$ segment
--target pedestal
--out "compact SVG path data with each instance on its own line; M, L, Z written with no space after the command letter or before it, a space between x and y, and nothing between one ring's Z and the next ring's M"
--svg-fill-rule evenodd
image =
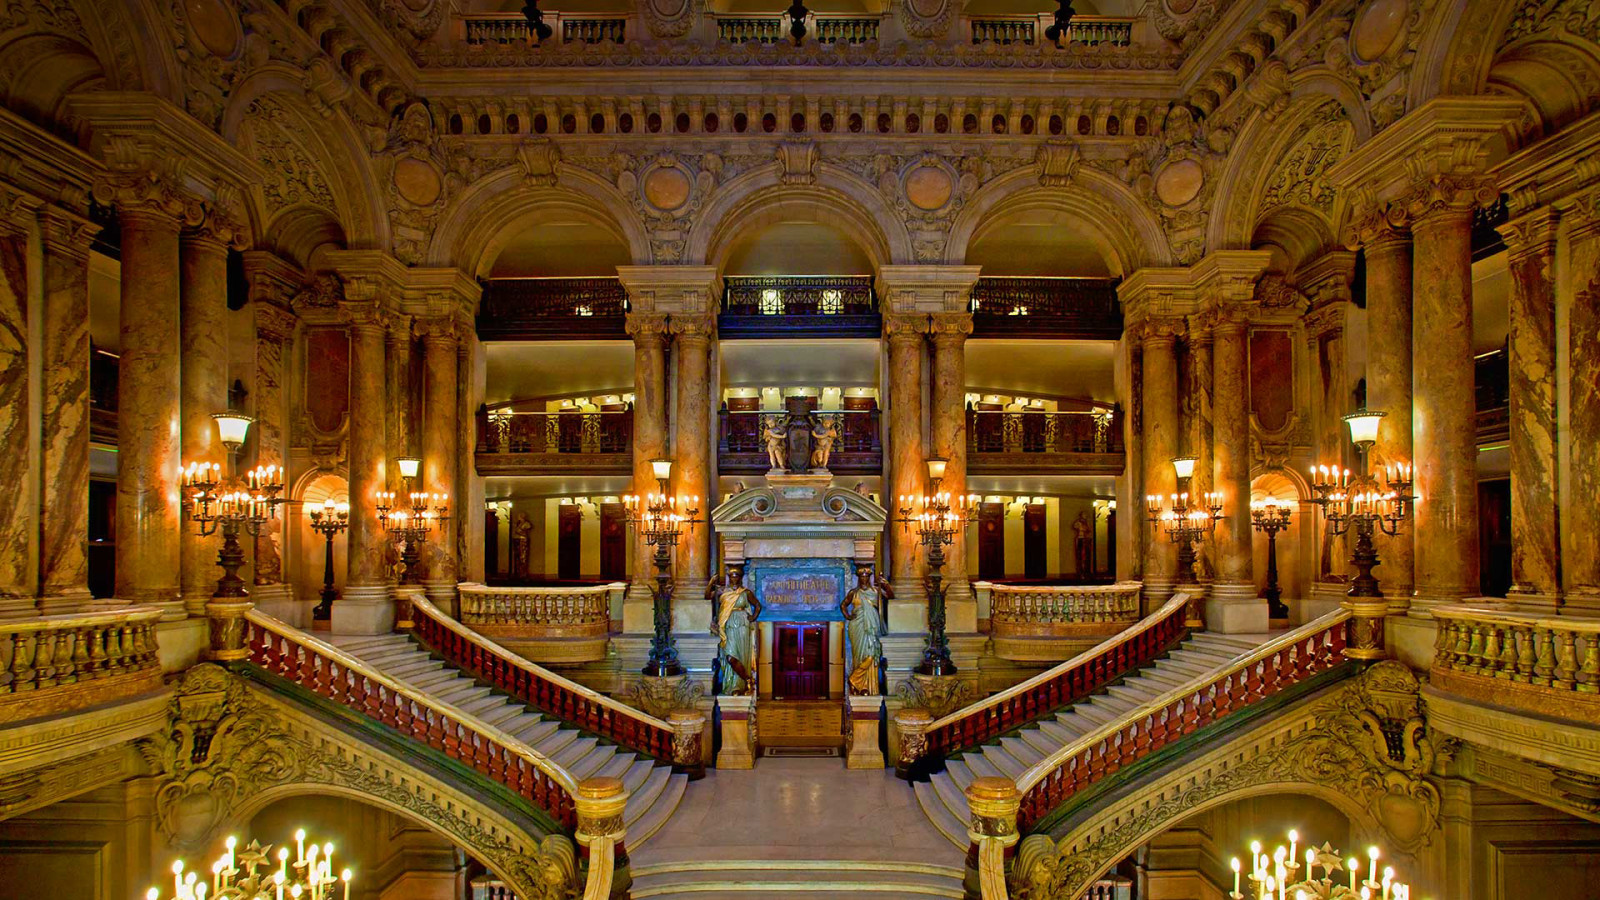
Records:
M719 769L753 769L755 761L755 715L756 697L748 695L723 695L716 698L721 718L721 748L717 756L716 764Z
M251 595L257 608L266 614L294 627L306 630L311 628L313 601L297 601L290 586L281 583L252 586Z
M846 731L846 768L851 769L884 769L884 755L880 748L881 718L884 698L880 695L848 696L846 706L849 721Z
M346 587L340 599L333 604L330 622L331 631L336 634L386 634L394 629L394 605L387 585Z
M1249 633L1256 634L1267 632L1269 626L1267 601L1257 596L1253 584L1213 584L1205 604L1205 623L1207 630L1225 634Z

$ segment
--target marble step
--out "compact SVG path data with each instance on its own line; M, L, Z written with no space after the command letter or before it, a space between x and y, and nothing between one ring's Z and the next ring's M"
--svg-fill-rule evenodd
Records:
M879 897L963 897L963 869L953 866L868 860L710 860L636 865L633 869L632 897L642 898L690 896L702 898L768 897L792 892L810 898L874 896Z
M968 840L966 834L967 822L954 812L940 793L934 781L923 783L916 783L913 788L919 805L932 823L943 835L953 843L959 845Z

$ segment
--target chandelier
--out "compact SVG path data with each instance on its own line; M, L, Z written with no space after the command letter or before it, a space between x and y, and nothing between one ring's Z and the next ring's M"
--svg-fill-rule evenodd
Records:
M1248 874L1237 856L1230 861L1235 883L1228 896L1234 900L1410 900L1411 890L1408 884L1397 881L1392 867L1379 867L1380 851L1376 846L1368 847L1366 862L1356 857L1344 858L1326 842L1320 847L1307 846L1303 855L1299 855L1299 834L1291 829L1287 834L1289 846L1279 845L1269 857L1259 841L1251 842Z
M434 528L449 520L448 493L410 492L408 507L397 507L395 492L376 492L376 508L380 525L396 540L404 542L401 560L403 566L402 583L411 584L420 583L421 571L420 544L426 541Z
M319 845L305 842L306 833L302 828L294 834L296 849L294 861L290 863L288 846L279 847L274 855L271 845L262 846L255 840L240 848L235 837L227 837L224 853L211 865L209 882L199 870L187 870L182 859L172 863L173 891L170 900L324 900L349 900L352 871L345 867L335 876L332 860L335 846L330 842ZM146 900L161 900L161 889L152 886L146 894Z
M943 546L952 544L960 528L976 519L980 505L979 495L953 496L939 489L946 474L947 460L935 456L925 461L932 492L920 496L902 495L899 499L899 522L903 528L915 527L921 546L927 548L928 572L925 579L929 608L928 621L929 633L923 660L914 671L924 675L952 675L958 670L950 657L946 627L946 589L943 583L942 569L946 561Z
M224 572L213 595L219 598L241 598L249 596L237 571L246 563L239 537L241 533L258 537L265 523L275 517L275 507L285 501L279 495L283 489L283 470L275 465L258 466L247 472L242 480L232 476L238 452L245 440L252 418L232 411L213 415L221 442L228 452L228 468L212 462L192 462L183 467L180 476L183 509L199 536L208 537L220 531L224 540L216 563Z

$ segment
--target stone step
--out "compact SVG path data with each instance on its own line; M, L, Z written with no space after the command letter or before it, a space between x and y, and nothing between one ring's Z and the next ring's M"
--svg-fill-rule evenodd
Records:
M946 804L932 781L924 783L918 783L914 785L916 797L920 807L937 829L954 843L958 844L967 839L965 832L968 824L960 819Z
M768 897L791 892L809 898L874 896L895 897L962 897L964 870L958 867L916 863L900 863L872 860L713 860L634 866L632 896L638 898L691 896L701 898Z
M981 754L984 759L1006 777L1014 780L1021 775L1025 767L1001 747L997 745L990 745L983 748Z
M630 850L635 850L662 828L680 803L688 783L687 775L671 773L670 768L664 767L652 767L652 772L665 774L661 787L643 813L630 822L625 818L627 833L627 845Z

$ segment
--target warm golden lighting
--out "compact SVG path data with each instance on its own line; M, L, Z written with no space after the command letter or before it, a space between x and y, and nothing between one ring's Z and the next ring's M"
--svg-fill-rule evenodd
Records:
M292 863L288 846L279 847L274 854L272 845L261 846L256 840L240 848L236 837L227 837L224 851L209 868L209 880L196 870L187 870L182 860L174 861L170 870L173 875L173 900L282 900L287 897L309 900L349 900L353 871L345 867L336 874L332 862L334 846L331 842L306 845L304 829L295 832L294 839L296 851ZM152 886L145 894L146 900L161 900L161 889Z
M411 457L399 457L396 461L402 477L408 479L415 478L419 475L421 461L419 458Z
M236 450L244 443L249 427L254 421L252 417L233 412L215 413L212 417L216 422L218 427L221 442L231 449Z
M1290 897L1323 900L1411 900L1411 886L1396 880L1393 867L1379 867L1380 850L1375 846L1368 848L1366 864L1356 857L1344 858L1326 842L1320 847L1307 846L1302 857L1298 852L1300 835L1290 829L1288 848L1280 844L1270 856L1264 853L1260 841L1251 841L1248 866L1235 856L1229 863L1234 875L1233 890L1227 895L1234 900L1286 900Z
M936 483L941 482L945 476L947 464L947 460L936 457L927 459L927 469L930 480Z
M671 459L654 459L650 461L653 477L658 481L665 481L670 478L673 462Z
M1359 444L1371 444L1376 442L1380 423L1386 412L1364 409L1364 408L1342 418L1348 423L1352 442Z
M1188 479L1192 477L1196 462L1196 457L1178 457L1171 460L1177 479Z

